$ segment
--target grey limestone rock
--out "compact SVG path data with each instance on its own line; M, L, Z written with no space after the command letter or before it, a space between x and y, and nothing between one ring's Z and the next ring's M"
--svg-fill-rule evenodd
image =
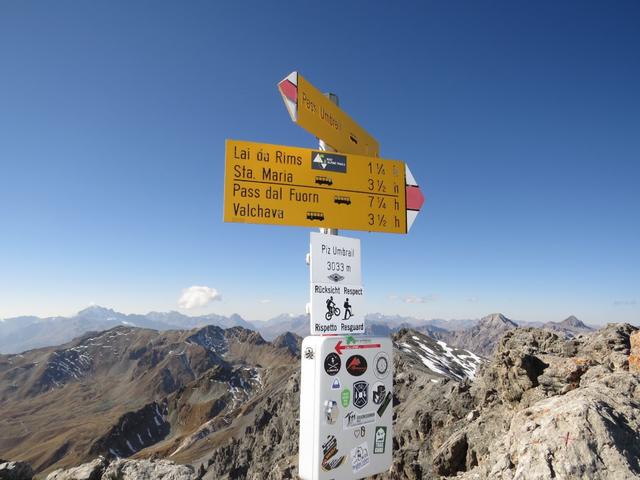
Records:
M193 467L185 465L180 465L167 460L136 460L118 459L109 464L102 476L101 480L196 480L197 476Z
M103 457L98 457L93 461L74 468L56 470L47 476L46 480L196 480L197 476L193 467L179 464L166 460L141 460L117 459L110 462Z
M625 480L640 477L640 378L628 371L629 337L636 329L629 325L610 325L591 335L567 340L552 333L534 329L519 329L508 332L499 343L495 358L484 370L473 389L480 411L478 418L460 429L466 433L467 451L476 450L477 466L470 464L468 452L464 472L457 477L465 480L489 478L498 480L553 479ZM477 435L477 427L482 423L493 424L493 435ZM462 436L461 431L456 431L449 443ZM505 420L500 429L495 416ZM441 473L449 474L436 464Z
M104 457L99 457L88 463L73 468L65 469L59 469L52 472L46 477L46 480L100 480L105 469L108 463Z
M34 473L30 465L26 462L12 461L6 461L2 460L0 463L0 480L32 480Z

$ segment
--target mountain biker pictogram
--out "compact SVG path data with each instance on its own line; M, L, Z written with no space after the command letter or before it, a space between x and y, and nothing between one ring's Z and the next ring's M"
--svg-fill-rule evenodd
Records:
M334 301L333 300L333 296L330 297L330 298L326 300L327 309L327 313L325 315L325 320L330 321L334 316L339 317L341 312L339 308L337 307L336 306Z

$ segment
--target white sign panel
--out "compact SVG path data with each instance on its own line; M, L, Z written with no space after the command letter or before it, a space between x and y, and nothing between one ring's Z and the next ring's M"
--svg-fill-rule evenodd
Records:
M311 283L329 283L339 285L362 285L361 268L360 240L341 236L311 232Z
M364 317L364 288L359 285L335 285L320 283L311 283L311 335L340 334L361 334L365 332Z
M364 315L364 290L362 286L360 240L351 238L311 232L311 283L310 287L311 309L311 317L310 328L312 335L340 334L361 334L365 332Z
M302 361L300 392L300 429L299 474L302 480L355 480L387 471L391 467L393 442L393 353L391 340L387 337L327 337L311 336L305 338L302 345Z

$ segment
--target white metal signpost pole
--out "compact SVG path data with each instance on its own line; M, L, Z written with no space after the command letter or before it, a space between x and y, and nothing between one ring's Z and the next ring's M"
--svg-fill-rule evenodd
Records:
M304 480L355 480L388 470L392 461L393 427L392 421L393 354L391 338L359 336L365 333L360 240L339 236L336 228L320 228L320 233L311 233L310 252L307 262L310 266L311 298L309 313L311 336L305 338L302 345L300 400L300 426L299 477ZM319 150L336 151L320 138ZM337 105L337 95L327 94L331 101Z

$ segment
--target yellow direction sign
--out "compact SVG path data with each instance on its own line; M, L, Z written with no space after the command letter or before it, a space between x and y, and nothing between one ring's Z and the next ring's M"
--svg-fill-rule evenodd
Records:
M227 140L224 203L224 222L234 222L332 228L395 233L407 233L405 165L400 161L292 147L232 140Z
M338 151L348 153L377 157L379 153L379 143L361 127L347 114L327 98L316 88L297 72L293 72L279 83L278 87L291 117L293 121Z

